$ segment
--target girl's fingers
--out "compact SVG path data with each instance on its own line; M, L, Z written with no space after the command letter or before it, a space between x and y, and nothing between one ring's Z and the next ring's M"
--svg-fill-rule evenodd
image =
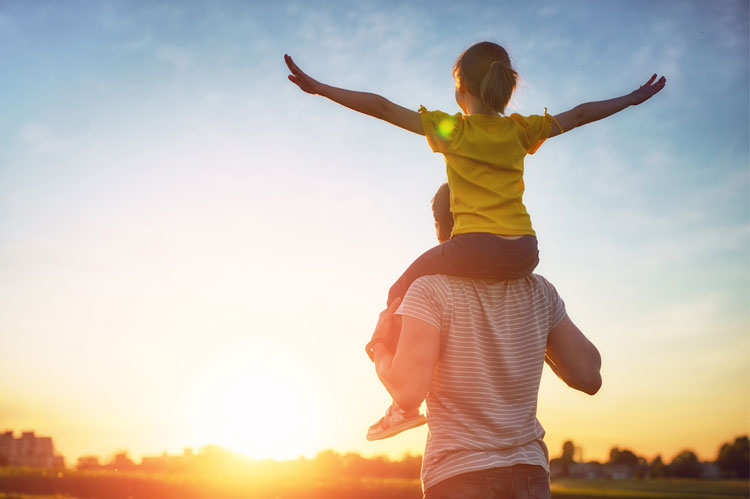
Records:
M295 74L301 72L296 64L293 60L289 55L285 54L284 58L287 65L290 71Z
M296 84L299 88L308 93L314 94L316 90L317 81L311 78L300 69L288 54L284 54L284 60L292 74L288 75L288 79L292 82Z
M649 80L644 84L644 86L648 86L652 84L655 79L657 75L655 74L653 74Z
M666 79L663 75L653 86L656 92L657 92L664 88L666 81Z

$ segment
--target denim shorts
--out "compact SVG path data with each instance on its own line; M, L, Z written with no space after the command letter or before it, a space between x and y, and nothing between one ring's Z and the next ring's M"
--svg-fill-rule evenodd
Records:
M508 467L502 467L461 474L442 481L426 490L424 494L424 499L549 499L551 496L548 473L541 466L524 464L520 464Z

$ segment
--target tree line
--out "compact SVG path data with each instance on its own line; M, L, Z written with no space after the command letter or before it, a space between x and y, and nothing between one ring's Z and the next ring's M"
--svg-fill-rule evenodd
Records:
M666 478L670 477L695 478L699 477L745 479L750 478L750 441L747 435L738 437L732 442L725 442L719 447L715 461L701 462L692 450L686 449L674 456L667 464L660 455L649 461L630 450L613 447L610 451L609 458L605 463L588 462L590 472L595 474L597 465L608 466L610 470L618 470L636 478ZM576 458L578 447L571 441L567 441L563 444L561 457L550 460L550 466L558 471L559 476L566 477L588 472L581 465L580 459Z
M331 450L321 451L312 459L301 458L291 461L280 461L251 459L213 445L204 447L197 455L188 450L183 455L166 455L144 459L138 465L124 452L118 452L108 462L101 464L97 456L82 456L75 467L79 470L91 470L100 469L118 471L213 473L217 470L232 473L293 473L298 476L344 476L366 478L391 478L412 479L419 478L422 456L408 454L397 460L391 459L384 456L364 457L356 453L341 453ZM553 476L583 476L601 469L610 471L609 476L616 472L635 478L661 478L672 477L695 478L728 478L747 479L750 473L750 448L748 436L739 436L734 441L720 444L715 461L701 462L693 450L683 450L666 463L660 454L650 461L629 449L614 447L610 451L608 460L604 462L589 461L585 463L576 455L580 449L570 440L563 444L561 455L549 461Z

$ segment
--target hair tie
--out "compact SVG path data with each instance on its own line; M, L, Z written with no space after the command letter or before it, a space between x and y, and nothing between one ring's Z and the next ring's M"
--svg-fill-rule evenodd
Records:
M508 65L501 61L492 61L490 65L490 69L492 69L495 65L499 65L504 69L508 70L508 69L512 70L512 68Z

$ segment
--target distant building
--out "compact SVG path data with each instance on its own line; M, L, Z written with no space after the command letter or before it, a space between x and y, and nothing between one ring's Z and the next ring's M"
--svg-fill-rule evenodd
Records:
M147 471L183 471L196 463L197 456L193 452L192 448L186 447L183 451L183 455L170 455L165 452L160 456L144 457L141 460L140 469Z
M716 463L712 462L701 462L700 465L700 472L699 476L703 479L718 479L722 477L722 471Z
M82 456L78 458L76 469L77 468L78 470L95 469L100 468L99 460L98 456Z
M4 464L8 466L16 466L60 469L64 468L64 458L59 455L55 455L53 443L51 437L36 437L33 432L23 432L20 438L15 438L12 431L7 431L0 435L0 464Z
M598 462L593 461L591 462L575 462L569 463L567 473L567 478L588 479L609 478L609 474L605 472L604 465ZM550 461L550 475L552 479L561 478L565 478L565 472L562 459L556 458Z

